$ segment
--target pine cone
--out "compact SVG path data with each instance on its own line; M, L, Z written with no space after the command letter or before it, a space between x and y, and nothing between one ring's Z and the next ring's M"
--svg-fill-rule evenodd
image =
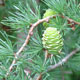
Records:
M45 13L44 14L43 18L45 18L49 16L55 15L58 14L54 11L50 9L47 9ZM53 22L50 18L49 23L45 22L44 21L43 25L46 29L49 25L49 24L53 24Z
M44 48L48 50L48 53L53 54L55 55L60 53L62 49L63 44L63 40L61 36L59 31L57 31L57 28L49 27L44 31L44 32L42 40L43 46Z

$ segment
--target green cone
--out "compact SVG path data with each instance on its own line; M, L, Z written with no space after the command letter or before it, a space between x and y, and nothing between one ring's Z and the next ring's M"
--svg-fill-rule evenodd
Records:
M43 16L43 18L45 18L49 16L55 15L58 14L54 11L50 9L47 9ZM49 23L45 22L44 21L43 25L46 29L49 25L49 24L53 24L53 21L50 19Z
M47 52L51 54L55 54L55 55L60 53L62 49L63 44L63 40L61 36L59 31L57 31L57 28L49 27L44 31L44 32L42 40L43 46L43 47L49 51Z

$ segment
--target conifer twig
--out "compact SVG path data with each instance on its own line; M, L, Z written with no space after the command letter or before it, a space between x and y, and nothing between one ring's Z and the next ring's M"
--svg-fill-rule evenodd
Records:
M6 75L8 76L11 71L12 71L13 67L16 62L16 60L21 52L22 52L25 47L25 45L26 47L30 39L33 34L33 32L34 28L40 24L40 23L44 22L48 22L50 20L48 19L54 18L58 15L52 15L54 16L50 16L43 19L38 20L36 23L32 24L27 36L25 41L21 47L16 53L15 55L15 59L13 60L11 66L10 64L9 70ZM67 17L62 16L64 17L62 18L65 18L70 21L72 22L80 25L80 23L73 20ZM59 62L57 65L51 67L51 69L56 67L56 66L60 64ZM64 61L63 60L63 62L64 62Z
M70 53L64 58L59 62L58 63L54 65L50 65L46 71L41 73L40 76L46 73L47 72L51 71L62 65L62 64L67 62L70 57L71 57L79 51L79 49L76 49L74 50ZM39 80L38 78L37 80Z
M48 22L50 18L54 18L56 16L49 16L49 17L42 19L38 20L36 23L32 24L27 36L25 41L21 47L18 51L17 53L16 51L15 58L12 62L12 63L9 68L9 70L6 75L8 76L11 71L12 71L13 67L13 66L16 62L16 60L21 52L22 52L25 46L27 46L28 42L29 42L30 38L33 34L33 32L34 28L40 24L40 23L44 22Z
M47 72L48 72L55 69L56 68L62 65L62 64L67 62L70 57L71 57L79 51L79 49L76 49L74 50L70 53L64 58L59 62L58 63L54 65L50 65L46 71ZM44 74L46 72L41 73Z
M48 57L48 50L45 50L45 57L43 65L44 66Z
M42 80L42 74L40 74L37 78L36 80Z
M80 22L78 22L66 16L62 16L72 23L80 25Z

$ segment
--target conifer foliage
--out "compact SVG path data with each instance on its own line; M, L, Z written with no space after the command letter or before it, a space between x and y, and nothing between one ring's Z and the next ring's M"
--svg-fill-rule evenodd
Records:
M37 4L36 0L6 0L4 1L6 6L4 8L5 12L4 15L6 16L2 16L2 7L0 7L1 15L1 17L5 17L6 18L0 18L1 23L0 21L1 26L9 27L10 29L11 30L6 30L2 27L0 31L0 80L78 80L78 79L80 75L80 5L79 0L40 0L39 4L38 2ZM19 37L20 33L23 37L24 38ZM24 32L24 36L23 34Z

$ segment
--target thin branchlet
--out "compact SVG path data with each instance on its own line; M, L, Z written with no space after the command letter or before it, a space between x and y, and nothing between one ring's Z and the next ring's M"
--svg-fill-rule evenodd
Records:
M59 16L61 15L52 15L54 16L50 16L43 19L39 19L36 23L32 24L29 31L25 41L19 50L16 52L14 60L13 59L11 66L10 64L9 70L6 75L7 77L12 70L13 68L13 66L16 62L16 60L25 47L26 46L27 46L30 39L33 34L33 32L34 28L38 26L40 23L47 22L52 18L56 18L54 17ZM73 20L67 17L63 16L61 17L64 18L65 18L71 22L75 23L76 24L80 25L80 23ZM63 63L61 62L67 62L63 60L65 59L62 60L64 61L60 62L54 66L52 67L50 68L53 69L53 67L56 68L56 66L60 65L61 64Z

